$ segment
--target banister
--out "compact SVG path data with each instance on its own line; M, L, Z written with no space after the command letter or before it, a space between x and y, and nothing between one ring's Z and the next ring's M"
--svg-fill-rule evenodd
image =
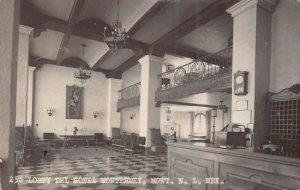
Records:
M118 91L119 95L119 100L125 100L133 98L138 97L140 96L140 92L141 82L137 82L139 83L136 83L120 90Z
M158 77L158 89L163 90L184 84L185 83L196 80L203 80L209 78L214 77L220 74L231 70L232 58L232 47L228 47L217 52L203 57L173 69L157 75Z

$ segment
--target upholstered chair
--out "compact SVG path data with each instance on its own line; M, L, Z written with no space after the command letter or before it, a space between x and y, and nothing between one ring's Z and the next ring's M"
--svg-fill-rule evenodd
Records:
M159 153L163 153L166 152L167 148L165 141L162 137L161 134L161 130L158 128L159 129L153 128L150 129L151 141L151 152L154 152L157 156Z

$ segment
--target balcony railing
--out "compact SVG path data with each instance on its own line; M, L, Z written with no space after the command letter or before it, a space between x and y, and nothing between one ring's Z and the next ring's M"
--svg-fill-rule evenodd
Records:
M119 100L126 100L138 97L140 96L140 92L141 82L134 84L123 89L119 90Z
M178 86L197 80L204 80L210 78L215 77L223 73L225 73L231 70L232 62L232 47L229 47L218 52L204 57L200 59L168 71L158 75L158 83L159 81L158 88L160 90L164 90Z

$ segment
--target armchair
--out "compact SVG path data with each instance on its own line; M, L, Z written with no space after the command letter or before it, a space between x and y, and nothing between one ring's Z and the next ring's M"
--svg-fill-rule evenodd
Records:
M138 137L137 134L133 133L134 134L131 134L129 138L127 138L124 151L124 153L125 155L127 151L131 152L132 156L134 153L141 152L144 150L143 144L144 146L145 144L145 137Z
M160 129L152 128L151 130L150 128L151 142L151 152L154 152L157 156L159 153L163 153L166 152L167 148L167 146L164 139L162 138Z
M103 133L95 133L95 146L97 147L99 144L104 145L107 143L105 142Z

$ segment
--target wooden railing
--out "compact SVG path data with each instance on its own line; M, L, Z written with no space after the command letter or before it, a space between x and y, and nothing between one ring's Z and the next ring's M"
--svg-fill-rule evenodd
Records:
M137 97L141 96L140 95L140 92L141 82L134 84L123 89L119 90L119 100L126 100L131 99Z
M158 75L158 90L164 90L172 88L178 86L197 80L201 81L210 78L215 77L223 73L230 71L232 66L232 47L229 47L218 52L204 57L200 59L168 71Z

